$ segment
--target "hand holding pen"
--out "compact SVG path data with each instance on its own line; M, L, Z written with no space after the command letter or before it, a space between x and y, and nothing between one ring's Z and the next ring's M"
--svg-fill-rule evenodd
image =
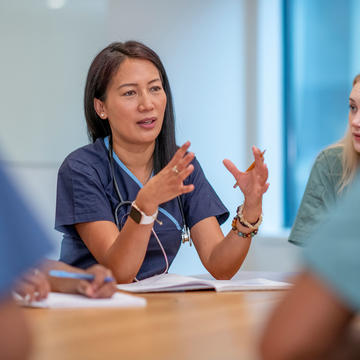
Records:
M254 169L256 162L254 161L246 170L245 172L248 172ZM266 150L265 150L262 152L261 153L260 157L263 158L263 156ZM232 188L236 188L238 185L237 181Z
M112 275L111 271L98 264L96 264L86 269L86 272L79 272L59 270L55 270L53 269L48 272L49 277L53 285L57 284L59 291L63 292L78 293L91 298L104 298L111 297L115 291L117 291L115 284L115 280Z
M92 266L85 270L81 270L58 261L50 260L45 260L38 269L36 268L28 270L16 283L13 290L16 295L22 303L30 303L33 301L40 301L47 298L49 292L52 291L66 293L82 294L82 295L93 298L104 298L111 297L117 290L111 271L102 266L97 264Z
M262 152L255 146L252 148L255 160L248 168L245 172L241 172L230 160L226 159L223 162L225 166L234 177L236 180L234 187L235 188L239 186L245 197L261 198L268 188L269 184L267 183L268 175L268 170L266 165L264 162L264 156L265 150Z

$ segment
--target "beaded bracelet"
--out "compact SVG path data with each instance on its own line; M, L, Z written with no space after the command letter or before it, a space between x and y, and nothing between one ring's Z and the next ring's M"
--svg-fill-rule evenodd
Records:
M238 230L236 226L236 221L239 219L237 218L239 217L235 216L232 221L232 230L235 231L238 236L245 238L251 238L257 234L258 233L258 229L256 229L249 233L244 233Z
M260 216L256 222L254 223L250 223L245 220L243 216L243 204L237 208L237 216L241 225L242 225L250 229L251 230L257 230L262 222L263 217L262 214Z

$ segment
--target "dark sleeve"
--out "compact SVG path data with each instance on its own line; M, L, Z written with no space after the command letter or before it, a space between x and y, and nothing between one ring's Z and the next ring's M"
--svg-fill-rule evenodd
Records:
M96 171L89 165L76 160L65 160L58 173L56 211L55 229L64 233L72 235L74 229L70 226L78 223L105 220L110 221L114 221L111 206L100 178Z
M51 246L46 234L34 216L31 210L20 196L7 175L0 166L0 195L1 199L0 204L0 294L9 291L13 281L30 267L38 265L42 258L51 250Z
M312 168L305 190L297 215L288 240L297 245L303 245L308 242L308 238L311 234L314 226L322 221L329 208L336 202L336 189L331 175L330 166L326 155L326 151L322 151L317 158Z
M221 201L212 187L207 180L199 163L195 158L192 163L194 166L194 171L184 183L187 184L193 184L195 188L191 193L184 195L184 211L187 225L191 228L200 221L208 217L215 216L217 219L220 225L224 223L230 215L227 209Z

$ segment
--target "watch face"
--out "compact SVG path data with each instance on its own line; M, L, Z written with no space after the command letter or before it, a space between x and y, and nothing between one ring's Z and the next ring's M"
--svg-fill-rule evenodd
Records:
M142 216L142 214L133 206L132 205L131 210L129 216L138 224L140 224Z

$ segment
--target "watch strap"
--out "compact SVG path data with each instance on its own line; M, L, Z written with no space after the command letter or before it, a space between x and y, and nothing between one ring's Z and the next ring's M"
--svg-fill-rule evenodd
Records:
M158 213L158 209L154 214L150 215L147 215L139 208L135 202L133 200L129 216L138 224L149 225L147 224L151 224L156 220Z

